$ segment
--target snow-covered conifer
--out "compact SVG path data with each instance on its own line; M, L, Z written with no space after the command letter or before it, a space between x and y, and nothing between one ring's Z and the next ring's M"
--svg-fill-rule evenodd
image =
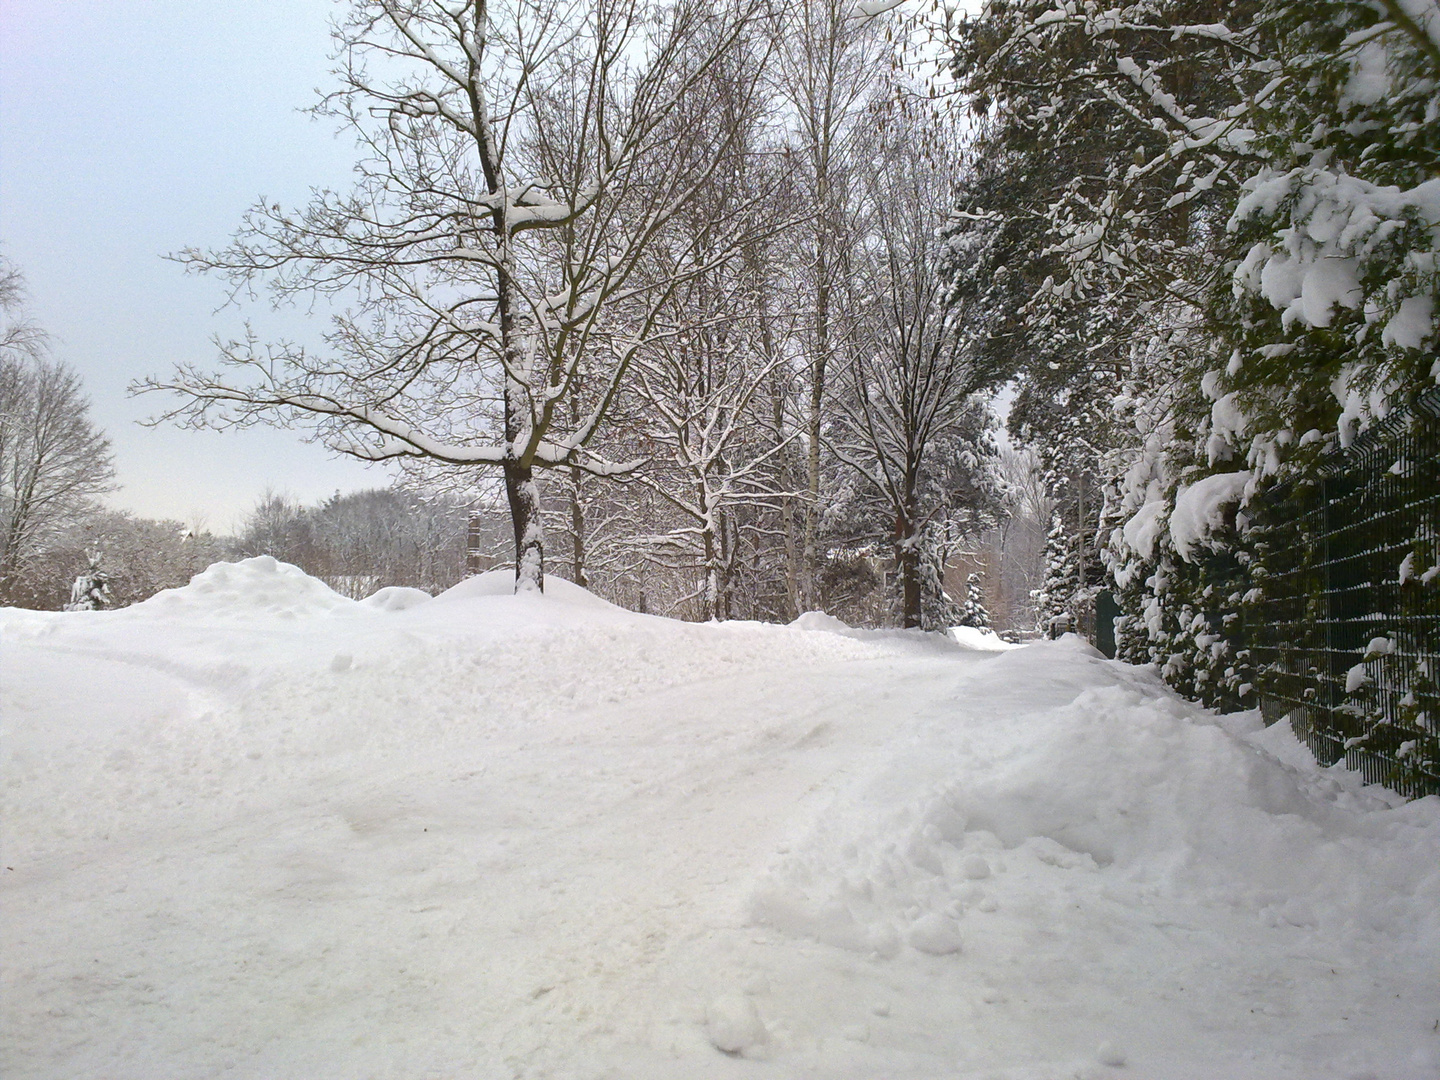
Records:
M108 588L109 576L102 564L101 554L92 552L88 557L87 566L72 584L70 601L64 606L66 611L88 611L102 609L109 606L111 597Z
M967 577L965 598L962 606L958 625L987 629L991 626L990 616L984 598L982 574L970 573Z

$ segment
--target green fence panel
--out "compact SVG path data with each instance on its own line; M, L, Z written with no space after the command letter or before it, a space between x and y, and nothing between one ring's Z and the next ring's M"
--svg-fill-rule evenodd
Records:
M1440 793L1440 520L1440 391L1432 391L1327 461L1316 481L1275 489L1254 506L1256 553L1252 574L1263 596L1248 611L1244 633L1266 722L1287 718L1323 764L1344 760L1369 781L1384 783L1409 796Z

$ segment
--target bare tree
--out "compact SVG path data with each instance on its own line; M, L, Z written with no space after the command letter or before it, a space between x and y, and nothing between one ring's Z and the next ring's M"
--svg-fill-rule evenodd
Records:
M676 218L670 235L654 247L655 272L665 279L678 276L683 261L697 251L707 270L690 276L660 312L651 344L637 353L634 388L653 462L638 478L680 514L678 522L644 535L643 546L651 560L699 571L697 595L705 618L723 619L731 617L731 584L739 547L739 509L779 502L776 459L785 448L785 438L770 429L767 412L758 407L782 358L766 345L767 320L764 277L757 272L756 252L788 226L775 193L784 190L792 170L777 162L765 129L765 104L748 91L765 56L759 50L714 68L709 96L719 107L696 119L717 124L729 137L716 168L711 147L726 141L718 129L705 142L705 157L690 163L691 169L708 171L712 179L691 207ZM736 251L712 223L730 221L757 197L771 208L767 229L752 229L745 249Z
M44 354L46 335L29 314L25 302L25 284L23 274L6 259L0 255L0 353L8 357L27 357L38 359Z
M856 256L855 276L864 294L865 311L847 374L845 393L839 395L831 444L838 457L859 474L881 500L893 522L894 555L900 577L902 626L922 625L923 532L941 506L925 496L926 479L943 465L943 452L973 417L972 395L987 384L991 374L976 364L974 351L966 348L964 307L948 303L943 265L953 255L940 234L960 162L945 127L930 114L927 104L896 86L889 95L873 100L873 162L865 177L866 236Z
M107 437L89 419L89 405L78 377L67 365L44 356L44 336L26 314L23 304L23 280L13 267L0 262L0 393L0 602L12 603L25 601L24 575L50 540L94 510L94 497L110 489L114 471Z
M503 476L515 538L517 588L543 588L544 550L535 469L566 468L611 477L636 465L603 459L590 447L659 311L688 276L704 269L697 248L669 278L640 273L652 241L710 180L706 170L665 169L665 162L696 155L688 143L711 124L679 130L666 121L694 100L711 67L747 42L764 0L679 0L660 7L637 0L470 0L358 0L336 30L341 87L316 108L353 129L365 153L357 186L348 196L323 191L298 214L262 203L251 210L230 248L179 255L190 268L225 275L238 293L266 280L278 301L316 292L344 294L357 308L333 322L324 358L284 343L263 347L252 338L223 348L221 375L187 368L143 388L176 390L186 400L167 417L212 426L305 420L331 448L369 461L420 457L449 465L498 467ZM733 220L713 223L718 233L739 228Z
M703 573L704 612L711 619L730 618L729 585L737 552L733 514L739 506L774 503L781 495L773 460L785 447L762 428L766 417L755 408L757 398L768 385L774 363L748 347L745 319L721 313L727 306L740 306L733 292L718 292L693 300L695 309L708 311L715 317L645 355L636 375L651 412L650 437L664 459L640 478L683 515L683 523L660 536L651 535L649 543L693 552Z
M810 211L802 240L797 285L805 298L806 318L802 364L805 399L801 407L805 435L804 485L807 495L803 508L795 589L802 609L817 606L816 575L820 554L817 545L821 479L821 446L831 359L846 351L849 333L847 292L855 234L857 162L862 155L857 145L871 122L863 113L892 55L882 39L882 24L849 0L797 0L782 27L782 55L776 71L777 92L788 107L799 177Z

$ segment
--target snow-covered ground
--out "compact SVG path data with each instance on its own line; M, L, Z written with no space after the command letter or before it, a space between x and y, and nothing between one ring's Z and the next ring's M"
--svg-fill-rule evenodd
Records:
M1440 798L1404 803L1341 772L1319 770L1285 727L1262 730L1252 716L1217 719L1171 696L1148 671L1105 661L1075 639L991 652L933 636L856 631L814 615L793 626L685 624L623 612L555 579L546 597L510 597L504 576L475 578L439 598L393 589L357 605L285 565L262 559L212 568L189 585L122 612L0 615L0 791L3 795L0 1075L19 1078L295 1077L860 1078L1427 1078L1440 1076Z

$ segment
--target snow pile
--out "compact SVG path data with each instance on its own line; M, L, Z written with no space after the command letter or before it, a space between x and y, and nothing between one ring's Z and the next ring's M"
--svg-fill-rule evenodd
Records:
M165 590L125 611L134 615L159 616L168 618L207 617L254 619L278 618L292 619L349 612L357 610L357 602L343 596L291 564L280 562L270 556L258 556L235 563L217 563L194 577L186 586Z
M792 626L681 623L622 611L552 577L545 595L512 596L508 574L483 575L432 601L416 590L386 590L356 605L273 560L213 567L168 598L109 615L0 612L0 820L5 821L0 1068L5 1076L446 1076L864 1078L1147 1076L1171 1080L1433 1079L1440 1065L1433 992L1440 951L1440 798L1403 803L1339 770L1320 770L1287 729L1240 716L1219 721L1170 695L1151 672L1107 661L1075 638L1000 652L958 647L940 635L864 632L815 614Z
M839 618L820 611L809 611L801 614L790 624L795 628L808 631L832 633L845 636L854 636L855 630Z
M430 594L420 589L401 586L388 586L380 589L360 602L362 607L384 612L395 612L407 610L420 604L427 603L432 599Z
M463 581L442 593L434 599L443 603L490 597L511 597L515 595L515 575L513 570L491 570ZM614 612L623 610L564 579L549 573L545 579L544 598L532 597L528 598L552 605L558 603Z
M999 652L1024 647L1004 640L992 630L968 626L956 626L949 628L949 635L963 647L968 649Z
M989 701L1006 686L1043 686L1068 667L1072 685L1095 681L1065 705L1022 715L964 709L962 723L935 725L914 747L825 816L803 846L780 863L754 901L756 920L857 952L895 955L903 941L924 952L960 933L958 920L993 896L995 888L978 885L1010 862L1094 873L1101 869L1156 896L1198 898L1337 935L1378 933L1440 945L1440 812L1440 799L1395 806L1315 770L1301 771L1258 749L1277 729L1239 738L1198 716L1193 706L1170 695L1158 681L1058 644L1034 646L992 662L970 694Z

